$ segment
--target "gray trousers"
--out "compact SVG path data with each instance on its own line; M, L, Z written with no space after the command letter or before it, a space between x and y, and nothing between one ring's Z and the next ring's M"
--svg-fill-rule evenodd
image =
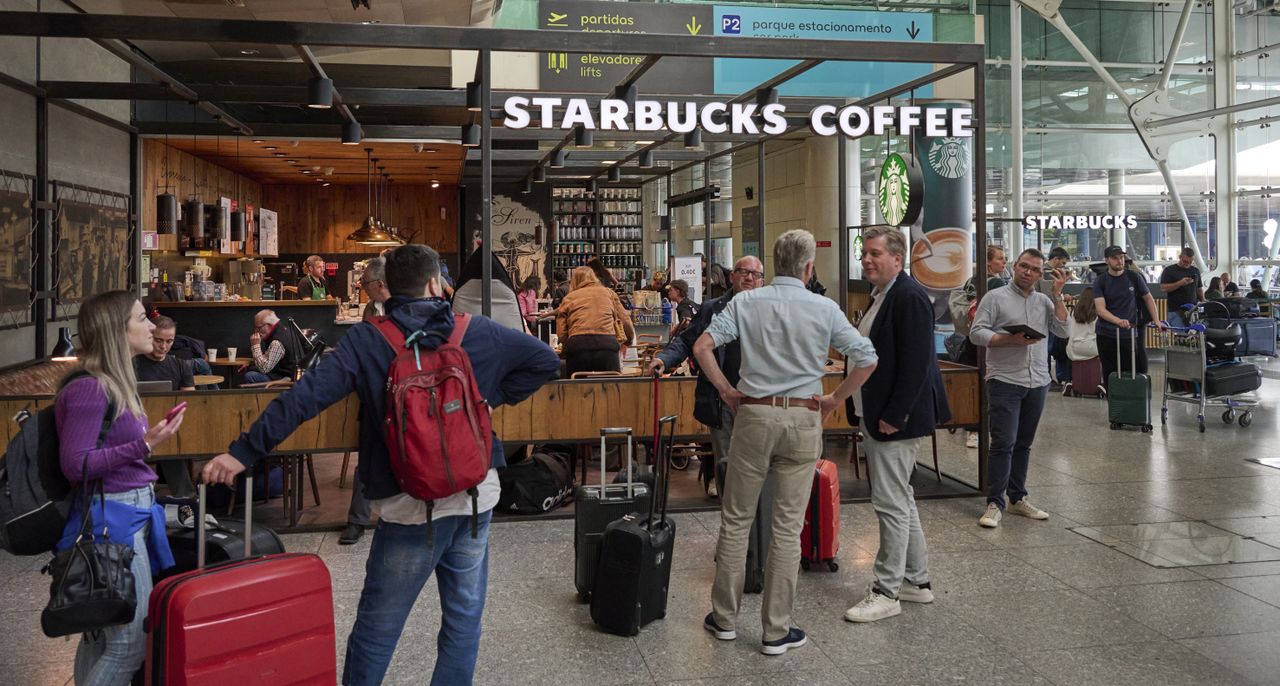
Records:
M916 586L929 582L927 546L919 518L910 481L915 466L917 452L925 439L919 438L879 442L864 430L863 450L867 453L872 505L878 517L880 545L874 566L877 587L888 596L896 598L904 579Z
M732 435L735 417L734 413L729 409L727 405L721 404L720 412L721 428L709 428L713 458L713 463L709 469L703 469L702 478L709 481L716 479L716 465L726 460L729 453L730 440Z
M359 526L368 526L371 522L371 503L364 495L362 482L360 478L358 469L353 469L352 494L347 517L347 523Z

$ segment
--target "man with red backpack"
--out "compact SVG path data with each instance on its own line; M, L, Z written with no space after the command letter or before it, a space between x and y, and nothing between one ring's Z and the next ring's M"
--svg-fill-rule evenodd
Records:
M501 442L490 432L487 407L519 403L557 374L560 362L552 350L536 338L502 326L483 316L455 315L443 296L438 253L423 245L404 245L386 255L387 316L353 326L331 354L293 388L275 399L251 427L203 469L204 481L227 483L275 448L301 424L354 391L361 398L358 472L379 519L373 538L357 618L347 644L342 684L377 684L383 680L408 614L433 572L439 576L442 618L432 684L470 684L474 673L487 583L488 525L500 492L497 470L505 466Z

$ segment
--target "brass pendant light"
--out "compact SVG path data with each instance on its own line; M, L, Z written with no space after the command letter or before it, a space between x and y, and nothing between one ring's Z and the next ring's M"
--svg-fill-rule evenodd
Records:
M361 227L347 236L347 240L365 245L376 246L382 245L389 246L400 244L379 228L373 213L372 170L371 148L366 148L367 160L367 205L368 213Z

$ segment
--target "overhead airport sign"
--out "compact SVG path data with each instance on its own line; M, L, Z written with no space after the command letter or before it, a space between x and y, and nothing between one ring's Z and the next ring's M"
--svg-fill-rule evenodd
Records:
M533 128L570 130L580 126L588 130L643 131L685 133L700 128L709 133L760 134L780 134L787 130L786 105L777 103L760 107L754 103L743 103L637 100L633 109L624 99L600 99L598 111L586 98L574 98L510 96L503 104L505 127L514 129ZM887 106L875 107L820 105L809 111L809 129L819 136L844 135L850 137L895 133L905 136L918 129L930 137L969 137L973 135L972 109L967 107Z

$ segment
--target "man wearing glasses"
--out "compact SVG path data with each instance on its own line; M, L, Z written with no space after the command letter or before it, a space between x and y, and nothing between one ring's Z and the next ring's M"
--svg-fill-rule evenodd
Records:
M283 325L274 311L268 309L259 311L254 317L254 331L250 337L252 363L250 370L245 372L243 380L247 383L260 383L281 379L293 379L302 357L301 344L287 325Z
M990 447L986 510L979 520L981 527L997 528L1006 509L1005 495L1010 496L1007 512L1037 520L1047 520L1049 515L1027 501L1026 478L1031 448L1043 408L1049 383L1047 333L1065 339L1067 311L1061 296L1066 277L1062 271L1054 271L1050 293L1037 292L1036 283L1045 275L1043 254L1037 249L1027 249L1020 254L1015 263L1013 280L1009 285L988 292L979 304L970 333L972 343L988 348L986 374L989 402Z
M672 339L654 359L650 368L650 373L660 373L677 367L692 354L693 344L705 330L714 316L723 310L736 294L753 289L763 284L764 277L762 261L753 256L745 256L738 260L729 277L730 291L718 298L705 301L690 325ZM708 496L718 497L715 475L715 464L726 458L735 415L721 400L717 391L700 370L696 388L694 417L710 429L713 461L702 464L700 477ZM736 340L714 350L719 364L730 384L737 385L741 358L740 344Z

